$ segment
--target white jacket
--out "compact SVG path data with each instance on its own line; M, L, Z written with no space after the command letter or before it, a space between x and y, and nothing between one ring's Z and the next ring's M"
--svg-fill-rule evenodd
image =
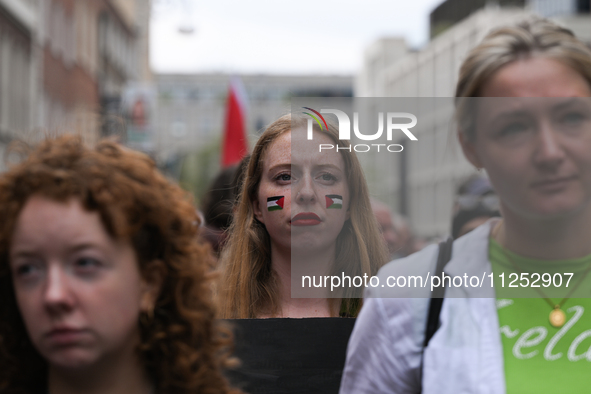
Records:
M374 298L387 296L388 288L367 288L364 305L355 325L347 350L347 359L340 390L340 394L381 393L417 393L421 391L421 373L422 377L422 392L428 394L458 394L462 393L505 394L502 347L494 291L490 290L486 298L472 298L464 297L471 291L461 288L447 288L440 316L441 325L424 351L423 368L421 372L421 363L426 322L428 312L430 288L424 290L424 298ZM452 256L444 271L448 275L467 276L493 272L488 258L489 234L497 220L492 220L454 242ZM434 272L438 253L437 245L433 245L404 259L392 261L379 271L380 283L384 283L389 275L420 275L429 271Z

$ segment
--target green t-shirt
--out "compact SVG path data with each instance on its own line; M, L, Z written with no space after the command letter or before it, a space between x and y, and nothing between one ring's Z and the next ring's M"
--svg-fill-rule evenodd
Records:
M591 262L591 255L580 259L560 261L542 261L521 257L503 249L496 241L490 240L489 255L493 268L497 298L497 307L503 352L507 394L550 393L591 393L591 273L586 272ZM549 317L552 307L540 294L530 287L515 289L508 289L510 273L519 275L523 272L536 273L574 273L569 288L577 286L573 295L580 298L568 298L561 307L566 314L566 323L558 329L549 324ZM553 305L558 303L565 297L564 283L561 291L551 287L540 287L541 291L551 299ZM504 272L504 289L498 275ZM557 294L558 298L550 298Z

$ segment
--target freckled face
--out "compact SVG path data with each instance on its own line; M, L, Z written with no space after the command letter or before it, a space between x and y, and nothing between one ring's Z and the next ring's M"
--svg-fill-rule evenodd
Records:
M286 132L278 137L268 148L263 158L263 169L258 191L257 200L253 202L253 208L257 219L264 224L271 238L271 240L277 247L290 249L291 245L291 190L290 186L291 182L291 132ZM277 210L269 211L267 207L268 198L284 196L283 209Z
M146 288L140 274L134 249L129 242L116 241L105 231L98 213L86 211L76 198L62 204L37 195L28 200L18 218L10 249L10 264L17 302L31 340L34 346L53 368L64 369L84 368L112 358L133 355L138 341L138 317L146 302Z
M335 151L319 152L317 145L333 143L329 137L320 133L315 134L313 141L307 141L305 129L297 129L292 133L286 133L277 139L270 147L264 160L263 174L259 188L259 197L255 205L266 208L267 198L275 196L285 196L284 210L272 211L254 208L257 218L264 223L273 243L281 247L301 248L307 251L317 249L325 249L334 245L339 234L349 216L349 189L342 154ZM342 208L327 207L327 196L342 196ZM333 199L337 204L339 200Z

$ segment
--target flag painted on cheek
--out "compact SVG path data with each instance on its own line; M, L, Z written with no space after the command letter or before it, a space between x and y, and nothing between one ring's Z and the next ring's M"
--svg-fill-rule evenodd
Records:
M284 196L274 196L276 197L271 197L267 198L267 205L268 211L282 210L284 206Z
M325 196L326 200L326 205L327 209L342 209L343 199L342 201L342 196L338 195L334 194L336 195L327 195Z

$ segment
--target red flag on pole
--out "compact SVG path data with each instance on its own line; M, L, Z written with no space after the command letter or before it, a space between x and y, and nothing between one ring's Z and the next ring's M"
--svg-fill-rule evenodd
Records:
M222 167L226 167L240 162L247 153L248 149L245 124L246 102L244 91L241 81L237 78L231 78L227 102L226 118L223 144L222 151Z

